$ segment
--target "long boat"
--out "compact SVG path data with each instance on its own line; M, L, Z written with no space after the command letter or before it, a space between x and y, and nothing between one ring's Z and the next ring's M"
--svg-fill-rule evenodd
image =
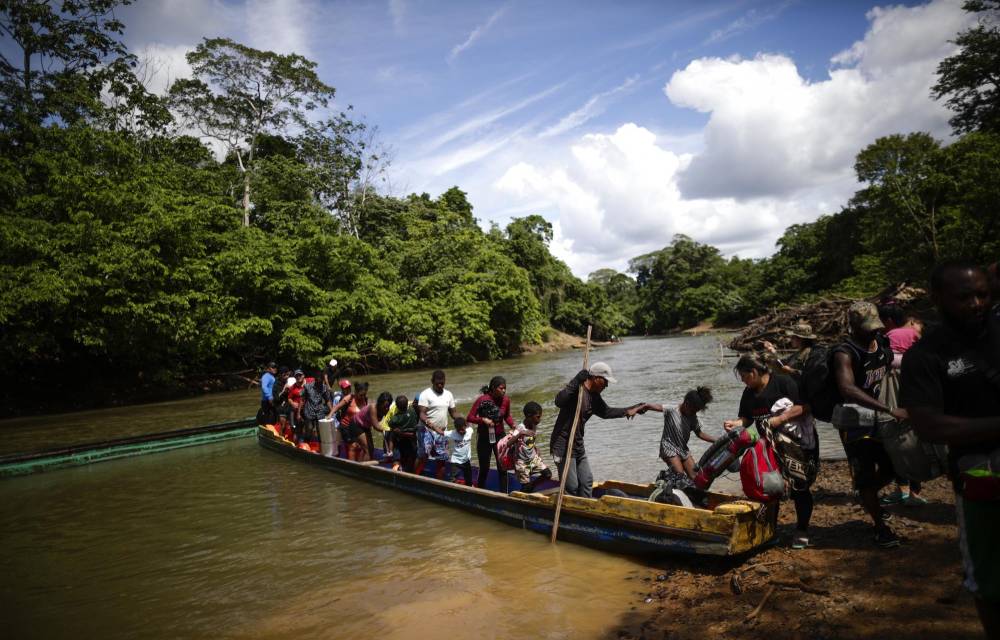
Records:
M240 420L202 426L107 440L51 449L35 452L12 454L0 457L0 478L22 475L171 450L186 447L212 443L233 438L253 435L256 424L255 418L245 418Z
M771 543L775 536L778 508L776 503L766 505L723 494L709 493L708 508L682 507L648 501L655 486L610 480L594 484L593 499L564 495L558 539L629 555L656 555L685 554L727 556L747 554ZM530 493L514 490L507 494L486 488L472 487L393 469L390 463L376 461L358 462L301 448L279 435L270 425L257 428L257 439L261 446L302 462L315 465L346 476L428 499L529 530L550 535L553 523L557 487ZM624 492L629 498L606 494L612 488ZM492 471L487 487L497 485L496 471ZM511 486L520 487L511 477Z

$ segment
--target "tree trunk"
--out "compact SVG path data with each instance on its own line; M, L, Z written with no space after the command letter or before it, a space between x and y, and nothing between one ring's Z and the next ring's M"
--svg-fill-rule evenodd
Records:
M242 203L244 212L243 219L243 227L250 227L250 177L248 172L244 169L244 190Z

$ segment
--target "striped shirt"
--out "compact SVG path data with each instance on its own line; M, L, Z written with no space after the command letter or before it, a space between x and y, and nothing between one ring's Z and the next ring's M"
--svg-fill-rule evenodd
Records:
M664 407L664 425L660 443L660 458L679 457L685 460L689 455L688 442L692 432L701 434L701 426L697 416L685 416L681 414L677 405L670 407Z

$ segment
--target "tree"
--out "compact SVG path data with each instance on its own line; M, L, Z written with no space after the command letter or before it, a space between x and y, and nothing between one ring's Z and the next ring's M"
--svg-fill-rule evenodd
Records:
M1000 132L1000 0L967 0L963 6L965 10L979 14L978 24L960 33L955 42L961 49L958 53L941 61L937 71L939 79L932 89L932 94L936 99L947 98L946 104L956 113L949 122L957 133L966 133L978 130Z
M185 56L194 73L194 78L178 80L170 87L171 104L204 136L221 142L234 157L242 177L243 186L241 202L244 226L249 226L252 205L251 188L259 140L263 134L286 134L291 126L309 129L308 111L327 106L334 96L335 90L321 81L315 71L316 63L296 54L285 55L254 49L225 38L206 39Z
M8 58L5 53L0 53L0 125L5 129L18 128L23 143L27 128L54 117L67 123L100 110L100 92L108 76L123 71L123 67L115 62L131 58L119 38L125 26L114 16L114 7L131 3L126 0L0 0L0 31L16 48L19 55Z
M954 183L947 171L946 156L938 142L925 132L904 135L896 134L880 138L860 152L855 163L855 170L859 181L868 185L854 196L852 203L866 210L864 243L870 252L883 254L890 271L890 277L903 278L924 272L927 267L942 258L941 232L956 212L949 206L954 190Z

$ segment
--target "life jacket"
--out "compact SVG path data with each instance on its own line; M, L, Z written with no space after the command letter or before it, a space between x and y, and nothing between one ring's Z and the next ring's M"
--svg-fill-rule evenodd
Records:
M770 502L784 495L785 489L785 482L772 447L766 440L760 439L746 451L740 464L740 477L744 493L750 499L761 502Z
M701 490L707 490L715 479L737 460L744 451L759 440L759 434L754 424L746 428L736 427L715 441L702 456L697 465L698 471L694 480L695 487Z

